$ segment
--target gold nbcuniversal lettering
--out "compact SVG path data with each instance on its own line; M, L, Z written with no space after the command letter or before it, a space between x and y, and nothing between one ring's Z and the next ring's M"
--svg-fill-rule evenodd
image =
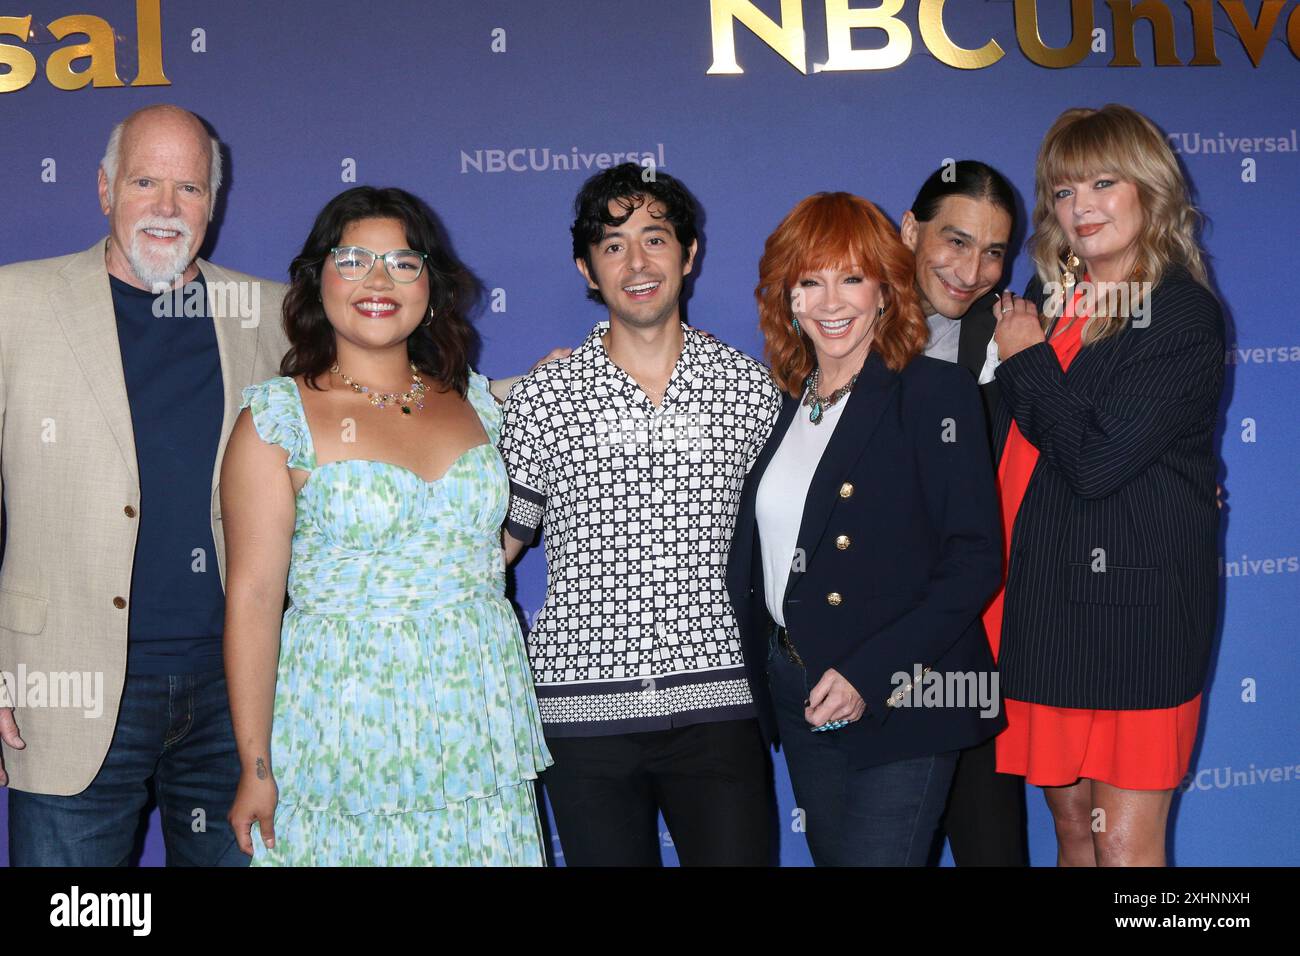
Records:
M738 23L802 74L809 74L804 9L819 3L825 11L827 63L814 65L813 72L886 70L903 64L912 53L913 33L901 15L909 5L907 0L877 0L874 7L852 7L849 0L779 0L779 20L760 9L753 0L709 0L713 58L708 75L733 75L745 73L736 58L736 27ZM1151 29L1155 66L1181 66L1174 39L1175 12L1185 10L1191 24L1192 46L1187 66L1220 66L1215 47L1215 7L1227 17L1223 32L1234 31L1254 67L1259 67L1270 38L1278 29L1285 0L1263 0L1253 21L1242 0L1104 0L1110 14L1114 51L1109 67L1142 66L1136 51L1135 33L1142 22ZM1053 69L1073 67L1089 56L1096 17L1094 0L1069 0L1071 34L1064 46L1049 46L1039 31L1039 0L1014 0L1014 33L1022 54L1034 64ZM949 35L944 22L945 0L914 0L919 35L928 52L947 65L959 69L983 69L1003 59L1005 50L994 37L976 49L958 46ZM1285 40L1294 56L1300 58L1300 8L1298 4L1285 19ZM882 46L863 48L853 47L852 30L872 29L885 38Z
M48 24L49 33L58 41L73 36L85 36L86 42L61 47L50 54L45 65L45 76L53 87L65 90L75 90L90 86L96 88L123 87L124 83L117 73L114 29L105 19L94 15L74 14L58 18ZM139 71L130 86L162 86L171 84L163 71L160 0L136 0L135 6ZM21 45L0 42L0 93L8 93L25 88L33 82L38 70L36 57ZM32 28L32 14L24 16L0 16L0 37L15 37L24 44L35 38ZM83 70L74 69L74 64L82 60L90 61Z

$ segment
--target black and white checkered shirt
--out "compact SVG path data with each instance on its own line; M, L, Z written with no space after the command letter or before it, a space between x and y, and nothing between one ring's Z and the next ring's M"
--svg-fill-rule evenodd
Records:
M634 381L608 358L602 340L609 322L602 322L569 358L542 365L514 386L506 403L500 449L512 479L507 531L530 543L544 522L548 580L546 601L528 637L529 651L545 731L552 736L588 736L645 731L754 716L738 631L726 592L725 569L744 480L764 445L781 406L781 395L763 364L684 325L684 347L659 408L655 408Z

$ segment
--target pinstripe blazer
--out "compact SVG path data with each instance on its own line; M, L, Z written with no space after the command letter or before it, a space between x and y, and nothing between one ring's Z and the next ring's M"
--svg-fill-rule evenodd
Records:
M1001 364L996 373L1002 400L994 436L999 461L1012 420L1041 454L1013 525L999 665L1007 697L1063 707L1113 709L1167 708L1186 702L1203 689L1218 608L1215 429L1224 376L1224 319L1216 298L1180 267L1168 272L1151 295L1149 321L1082 349L1064 373L1047 342L1027 348ZM1041 287L1035 278L1025 296L1041 305Z

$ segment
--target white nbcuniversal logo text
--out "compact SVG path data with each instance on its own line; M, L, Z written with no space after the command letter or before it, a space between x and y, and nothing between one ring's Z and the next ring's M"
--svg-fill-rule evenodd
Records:
M51 898L50 925L56 927L131 927L135 936L148 936L151 931L151 894L147 892L123 893L81 893L78 885L73 885L69 893L56 893Z
M1298 152L1300 145L1297 140L1297 129L1289 130L1289 135L1277 136L1228 136L1221 132L1216 136L1194 132L1176 132L1167 134L1167 139L1174 152L1182 154L1229 154L1234 153L1247 154L1269 152Z
M1225 365L1251 364L1300 363L1300 345L1292 345L1242 348L1234 343L1225 353Z
M1246 786L1267 783L1276 783L1300 781L1300 764L1286 765L1260 768L1250 762L1248 770L1234 770L1231 766L1207 768L1186 775L1177 788L1181 793Z
M623 152L583 152L576 147L554 150L548 147L530 147L479 149L468 152L460 150L460 173L465 174L471 172L481 173L567 171L606 169L624 162L637 163L650 170L666 165L663 143L658 143L655 150Z
M891 696L896 700L895 707L954 708L966 708L979 705L981 718L996 717L1000 711L999 672L971 672L926 670L918 663L911 674L899 670L890 677L896 691ZM910 688L900 694L904 688Z
M1227 561L1222 555L1219 560L1219 575L1226 578L1259 575L1283 574L1300 572L1300 556L1293 555L1272 557L1264 559L1250 559L1246 554L1242 554L1240 561L1235 560Z
M205 305L210 305L212 319L238 318L242 328L254 328L260 323L260 281L213 281L181 283L182 276L176 274L172 283L156 282L151 290L156 297L152 306L153 315L158 318L202 317L205 313ZM207 302L204 301L204 284L207 288Z
M0 671L0 707L29 708L59 708L82 709L85 717L94 719L101 716L103 711L103 672L51 672L27 669L25 663L20 663L16 672Z

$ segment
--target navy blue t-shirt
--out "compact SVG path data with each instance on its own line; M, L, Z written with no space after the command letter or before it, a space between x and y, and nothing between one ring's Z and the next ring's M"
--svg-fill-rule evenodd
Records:
M141 494L137 518L139 525L129 604L128 673L185 674L220 669L224 602L211 527L212 478L224 412L223 382L214 323L208 315L206 286L201 274L193 283L158 296L110 277L122 361L133 426Z

